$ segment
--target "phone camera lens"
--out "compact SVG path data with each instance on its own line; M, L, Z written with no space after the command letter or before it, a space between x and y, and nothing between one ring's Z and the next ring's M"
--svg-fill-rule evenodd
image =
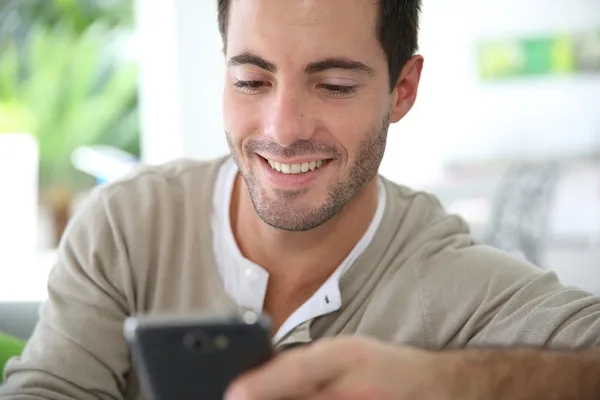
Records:
M196 334L190 333L185 336L183 342L184 340L184 346L189 349L191 350L198 351L205 351L206 349L206 342L202 336Z

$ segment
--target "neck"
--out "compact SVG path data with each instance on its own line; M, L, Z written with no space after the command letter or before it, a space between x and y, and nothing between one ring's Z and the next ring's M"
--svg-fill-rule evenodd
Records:
M274 228L264 223L256 213L244 181L238 173L233 193L231 207L231 220L233 232L242 253L245 257L267 269L270 277L269 284L280 284L290 293L301 291L314 286L318 287L333 273L365 233L374 217L378 201L378 192L377 177L368 183L338 214L319 227L303 232L290 232Z

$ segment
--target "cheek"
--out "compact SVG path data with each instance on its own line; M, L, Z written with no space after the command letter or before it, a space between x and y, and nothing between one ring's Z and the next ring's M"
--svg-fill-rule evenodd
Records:
M259 130L258 114L250 104L239 96L226 91L224 95L223 106L223 118L225 130L234 141L238 144L246 138L257 133Z
M352 164L364 142L374 135L378 135L386 113L379 108L373 108L367 113L365 105L357 107L349 107L347 111L335 113L335 118L329 120L327 129L341 148L345 156L344 164Z

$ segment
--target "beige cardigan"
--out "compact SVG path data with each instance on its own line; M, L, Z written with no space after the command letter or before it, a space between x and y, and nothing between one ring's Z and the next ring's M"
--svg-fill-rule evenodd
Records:
M131 368L129 351L122 335L124 318L137 313L184 313L235 306L220 282L212 251L210 220L214 183L221 161L206 163L179 161L159 167L148 167L125 180L98 190L70 226L60 247L59 259L49 279L49 299L42 308L39 323L22 357L11 361L6 368L6 383L0 390L1 400L63 399L143 399L138 382ZM436 199L430 195L413 191L384 180L387 192L387 205L382 223L372 243L341 280L342 309L299 327L278 345L342 334L368 335L387 341L434 349L489 345L521 345L560 348L581 348L600 344L600 299L581 290L561 286L554 273L542 271L502 252L476 243L461 219L446 214Z

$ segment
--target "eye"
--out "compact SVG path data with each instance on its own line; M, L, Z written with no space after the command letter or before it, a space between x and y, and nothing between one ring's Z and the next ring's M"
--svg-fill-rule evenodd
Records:
M320 87L326 90L330 96L337 97L342 97L347 96L353 94L357 92L359 87L358 85L341 85L325 84L321 84Z
M268 86L268 82L262 81L247 81L239 80L234 83L234 86L244 92L249 94L253 94L258 93L262 89Z

